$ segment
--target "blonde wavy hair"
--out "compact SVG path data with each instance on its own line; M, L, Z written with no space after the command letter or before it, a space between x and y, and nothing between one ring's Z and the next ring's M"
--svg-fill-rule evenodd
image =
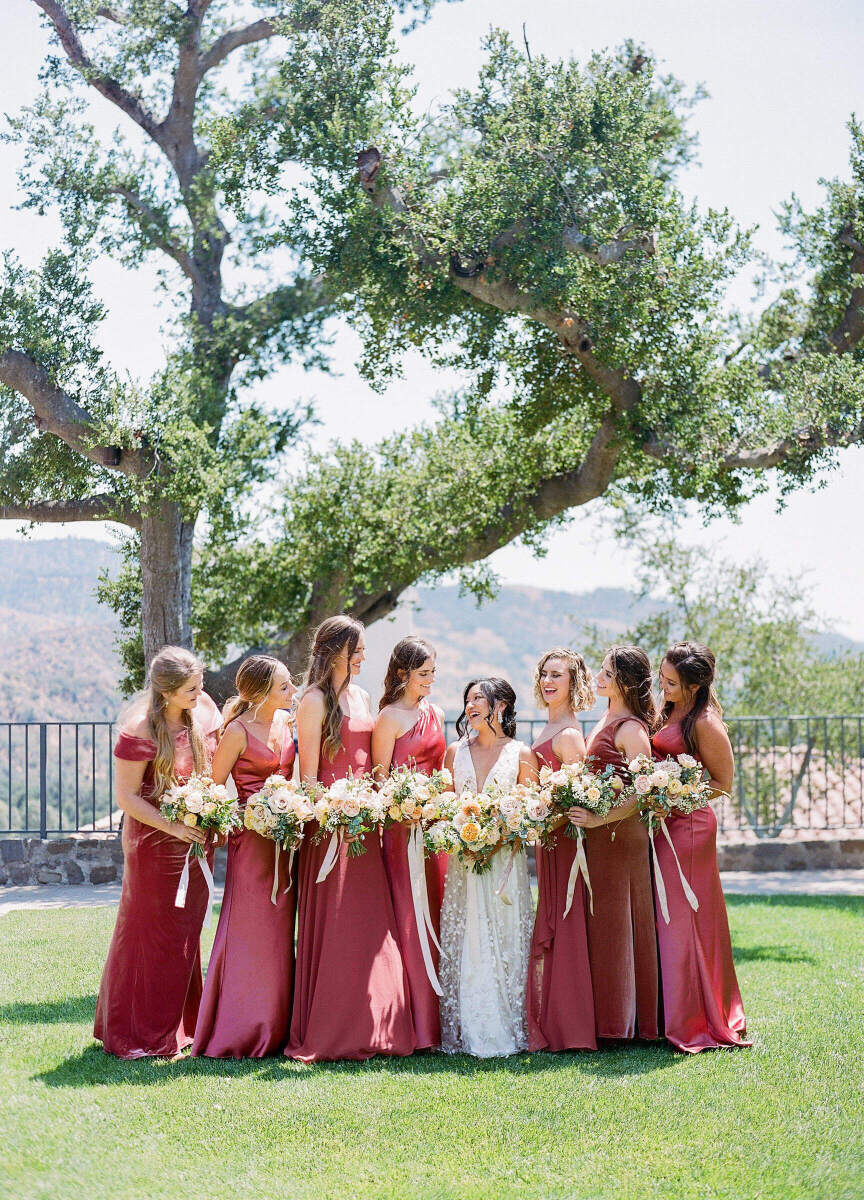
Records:
M342 694L351 682L350 670L338 690L334 689L331 676L336 658L346 646L349 663L365 629L360 622L344 613L326 619L317 628L314 635L305 682L307 688L315 687L321 690L325 699L325 716L323 724L322 750L324 755L332 761L342 748L341 732L342 712L339 701Z
M282 665L277 658L267 655L251 655L241 662L235 677L236 694L227 701L223 710L223 728L243 713L253 709L258 709L265 701L273 685L273 681L277 670Z
M186 648L165 645L151 661L145 687L147 719L153 731L157 752L154 761L154 782L153 799L157 799L176 783L174 738L167 725L165 714L171 695L190 680L194 675L203 671L203 664ZM195 773L205 773L209 768L209 757L203 735L190 709L183 709L182 718L187 731Z
M595 702L595 695L590 673L581 654L573 650L559 647L548 650L537 663L534 681L534 697L541 709L547 707L541 688L541 674L550 658L559 658L566 664L569 674L569 688L568 703L572 712L584 711L592 708Z

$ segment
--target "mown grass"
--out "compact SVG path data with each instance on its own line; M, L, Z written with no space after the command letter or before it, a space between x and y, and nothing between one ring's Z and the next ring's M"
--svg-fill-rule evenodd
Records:
M861 938L864 901L850 898L731 897L730 909L739 973L755 1044L752 1050L685 1056L653 1044L592 1054L532 1055L483 1062L428 1054L407 1060L308 1066L277 1059L252 1062L120 1062L103 1054L91 1037L95 993L114 917L114 909L13 912L0 920L0 1194L25 1200L253 1198L496 1198L523 1197L686 1200L858 1200L864 1195L862 1069L864 1047Z

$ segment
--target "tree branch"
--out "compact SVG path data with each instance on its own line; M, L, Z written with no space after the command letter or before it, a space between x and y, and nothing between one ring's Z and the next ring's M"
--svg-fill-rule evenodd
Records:
M90 521L111 521L125 524L136 529L141 529L141 520L139 514L109 494L102 494L80 499L37 502L28 504L0 506L0 519L12 519L38 523L60 523Z
M200 273L192 256L184 246L166 234L165 227L159 213L155 210L135 192L124 186L119 184L107 189L110 193L121 197L139 217L139 223L150 235L154 244L175 260L190 280L198 285L201 281Z
M112 22L119 25L127 25L127 18L122 14L113 9L108 6L102 5L96 9L96 16Z
M154 117L144 105L140 98L127 91L118 81L98 69L86 53L70 17L58 0L33 0L52 23L70 63L88 83L135 121L157 144L161 145L161 127Z
M791 457L802 452L813 453L830 448L843 448L861 443L864 439L864 420L851 429L835 435L828 430L814 425L804 426L785 437L764 445L750 448L741 446L730 451L720 461L721 470L763 470L776 467ZM660 461L679 456L673 443L664 439L653 439L643 444L642 449L649 456Z
M240 27L226 31L200 56L198 64L199 78L224 61L235 49L269 39L277 34L277 29L271 20L263 18L244 27Z
M565 250L589 258L600 266L604 266L621 261L629 251L638 251L649 256L655 256L657 247L657 234L653 231L630 238L623 237L625 231L619 231L615 238L607 243L598 243L591 237L581 234L575 225L564 230L562 239Z
M844 315L837 327L830 333L828 339L835 351L839 354L849 353L864 337L864 282L853 287ZM850 265L850 275L864 277L864 245L856 239L850 226L845 226L838 236L841 243L854 252Z
M100 466L118 470L125 474L139 477L146 474L150 465L141 452L117 447L93 445L95 424L91 415L67 393L53 382L45 368L25 353L13 349L0 353L0 382L22 395L31 404L37 426L40 430L54 434L76 451Z

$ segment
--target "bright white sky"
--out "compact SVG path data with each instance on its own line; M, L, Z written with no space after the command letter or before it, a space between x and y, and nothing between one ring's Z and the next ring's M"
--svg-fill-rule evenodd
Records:
M848 174L848 137L844 125L852 111L864 109L860 67L863 45L860 0L610 0L471 0L441 8L429 24L406 39L405 54L416 66L424 104L475 78L482 36L493 22L520 37L524 19L533 50L579 57L631 37L643 42L688 84L705 83L710 95L693 117L700 136L700 165L690 170L684 185L706 205L728 206L743 225L759 225L758 245L777 257L783 250L771 216L781 200L795 191L809 207L820 200L819 178ZM779 515L771 498L760 498L745 511L738 526L724 520L703 528L696 514L682 525L682 537L739 560L762 555L774 572L807 574L819 611L841 631L864 640L864 558L853 539L864 505L864 450L847 451L820 491L796 494ZM261 388L273 400L295 395L315 398L323 424L316 441L348 436L371 440L430 415L430 396L452 383L418 358L407 366L405 378L382 395L372 394L353 369L358 343L346 329L336 343L337 379L287 368ZM491 560L505 581L580 591L600 586L628 586L632 564L603 529L599 508L579 509L570 528L552 538L548 557L538 562L523 548L507 547ZM146 377L161 358L160 316L153 304L149 270L133 276L107 262L93 276L111 314L102 331L114 365ZM36 94L36 73L47 43L33 0L0 0L0 40L8 49L0 76L0 112L14 112ZM13 248L26 263L35 264L59 236L55 219L14 210L16 149L0 145L0 248ZM45 536L98 534L97 526L46 527ZM97 97L93 117L106 130L115 122L112 107ZM14 536L15 524L0 521L0 536ZM743 281L734 300L745 305L748 291Z

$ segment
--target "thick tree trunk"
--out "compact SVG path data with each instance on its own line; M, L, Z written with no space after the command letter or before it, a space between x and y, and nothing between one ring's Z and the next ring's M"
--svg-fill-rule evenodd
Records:
M161 647L168 644L192 648L191 615L191 573L194 521L183 520L179 506L169 501L161 501L142 517L141 529L142 617L143 645L146 666Z

